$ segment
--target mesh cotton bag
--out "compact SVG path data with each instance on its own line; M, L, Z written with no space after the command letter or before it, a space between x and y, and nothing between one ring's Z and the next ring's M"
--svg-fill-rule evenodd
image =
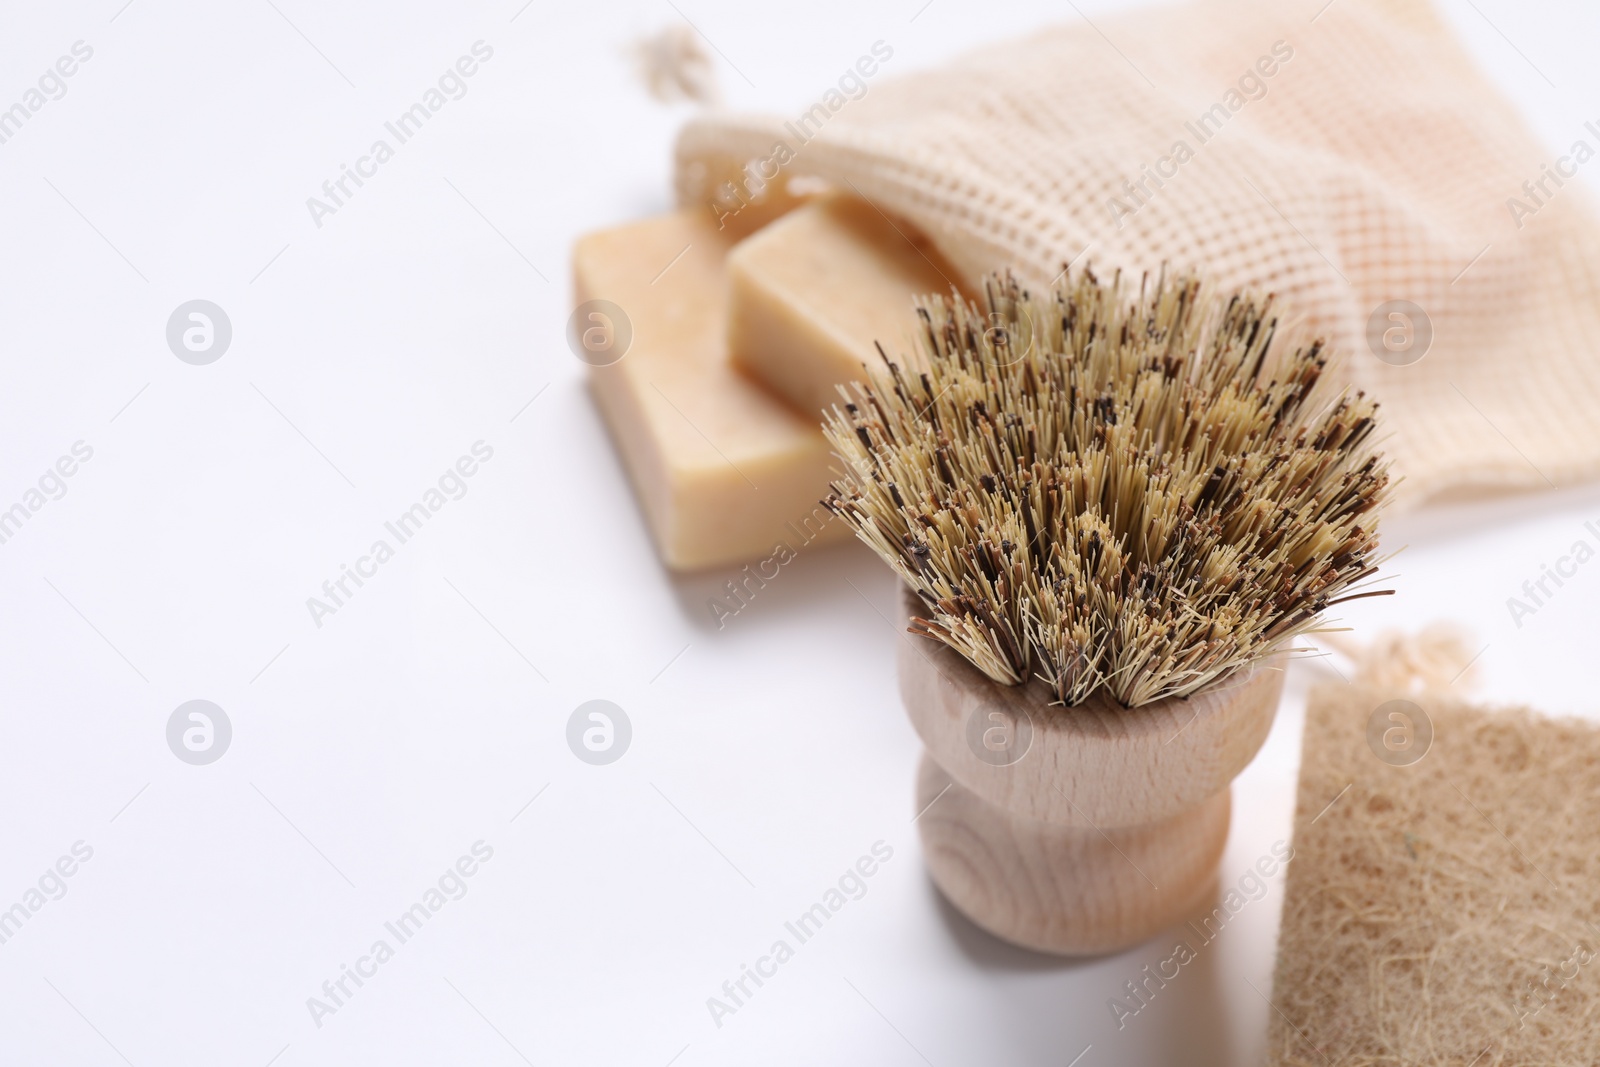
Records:
M677 144L677 193L684 204L713 206L751 161L782 161L782 175L820 178L912 223L937 245L969 284L1009 266L1031 285L1048 285L1068 260L1099 270L1198 266L1226 285L1276 292L1304 324L1346 354L1339 373L1382 401L1403 503L1447 491L1544 487L1592 476L1600 466L1600 421L1588 414L1600 397L1600 371L1588 354L1600 333L1600 230L1580 178L1559 185L1545 175L1563 151L1566 174L1581 166L1567 149L1552 153L1540 146L1507 103L1474 68L1425 0L1336 0L1312 21L1309 6L1279 0L1211 0L1176 8L1080 22L979 51L937 70L877 79L858 100L834 96L800 128L795 118L712 114L688 123ZM1600 149L1600 132L1571 133ZM1369 329L1389 359L1380 360L1369 345Z

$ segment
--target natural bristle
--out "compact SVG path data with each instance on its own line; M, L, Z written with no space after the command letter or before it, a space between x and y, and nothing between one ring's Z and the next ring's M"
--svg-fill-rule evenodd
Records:
M1284 356L1272 349L1277 324L1270 299L1213 296L1196 276L1144 281L1136 297L1124 292L1121 275L1104 284L1087 270L1070 276L1048 297L1033 297L1008 277L990 281L984 309L935 296L918 307L923 330L913 372L890 363L887 380L851 385L824 427L846 467L826 503L920 595L926 617L913 619L912 632L948 644L995 682L1014 686L1037 676L1069 706L1102 692L1127 706L1195 693L1314 627L1318 613L1376 570L1375 514L1389 479L1372 442L1376 404L1360 395L1339 395L1322 378L1327 361L1319 342Z

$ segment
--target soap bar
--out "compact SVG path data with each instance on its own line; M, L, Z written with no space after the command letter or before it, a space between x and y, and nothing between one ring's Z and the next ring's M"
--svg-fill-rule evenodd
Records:
M865 199L834 194L794 210L738 244L729 257L729 348L736 365L810 417L841 403L836 386L884 369L874 341L904 367L916 324L913 297L932 294L949 296L956 275L932 246L903 223L893 222Z
M591 390L612 434L663 561L674 570L699 569L777 557L781 564L806 544L844 539L849 531L818 503L828 490L832 457L816 419L804 418L732 367L726 347L727 293L726 260L735 238L702 209L689 209L582 237L574 249L573 272L576 301L606 300L622 310L632 335L619 360L591 370Z

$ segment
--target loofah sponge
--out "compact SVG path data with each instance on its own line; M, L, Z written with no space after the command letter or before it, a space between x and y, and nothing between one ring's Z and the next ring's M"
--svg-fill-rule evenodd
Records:
M1314 691L1308 708L1294 837L1272 998L1268 1064L1325 1067L1593 1065L1600 1056L1600 730L1586 723L1543 719L1523 710L1483 710L1435 694L1399 700L1395 690L1329 686Z

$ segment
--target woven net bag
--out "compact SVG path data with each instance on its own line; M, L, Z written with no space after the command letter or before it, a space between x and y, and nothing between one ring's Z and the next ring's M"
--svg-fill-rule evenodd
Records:
M1600 333L1600 229L1581 178L1547 178L1546 164L1574 174L1583 166L1570 149L1547 151L1473 65L1425 0L1336 0L1312 21L1304 5L1271 0L1203 0L1193 5L1079 22L973 53L939 69L876 79L858 100L836 95L802 127L789 117L710 114L688 123L676 144L679 202L720 213L731 181L749 187L746 164L783 159L783 176L815 178L856 193L930 237L970 286L994 269L1010 267L1031 285L1048 285L1071 260L1100 272L1198 266L1223 284L1273 291L1297 319L1344 354L1339 373L1383 402L1387 448L1403 478L1397 503L1415 502L1437 494L1554 486L1593 476L1600 465L1600 370L1589 353ZM1571 135L1600 150L1600 125Z

